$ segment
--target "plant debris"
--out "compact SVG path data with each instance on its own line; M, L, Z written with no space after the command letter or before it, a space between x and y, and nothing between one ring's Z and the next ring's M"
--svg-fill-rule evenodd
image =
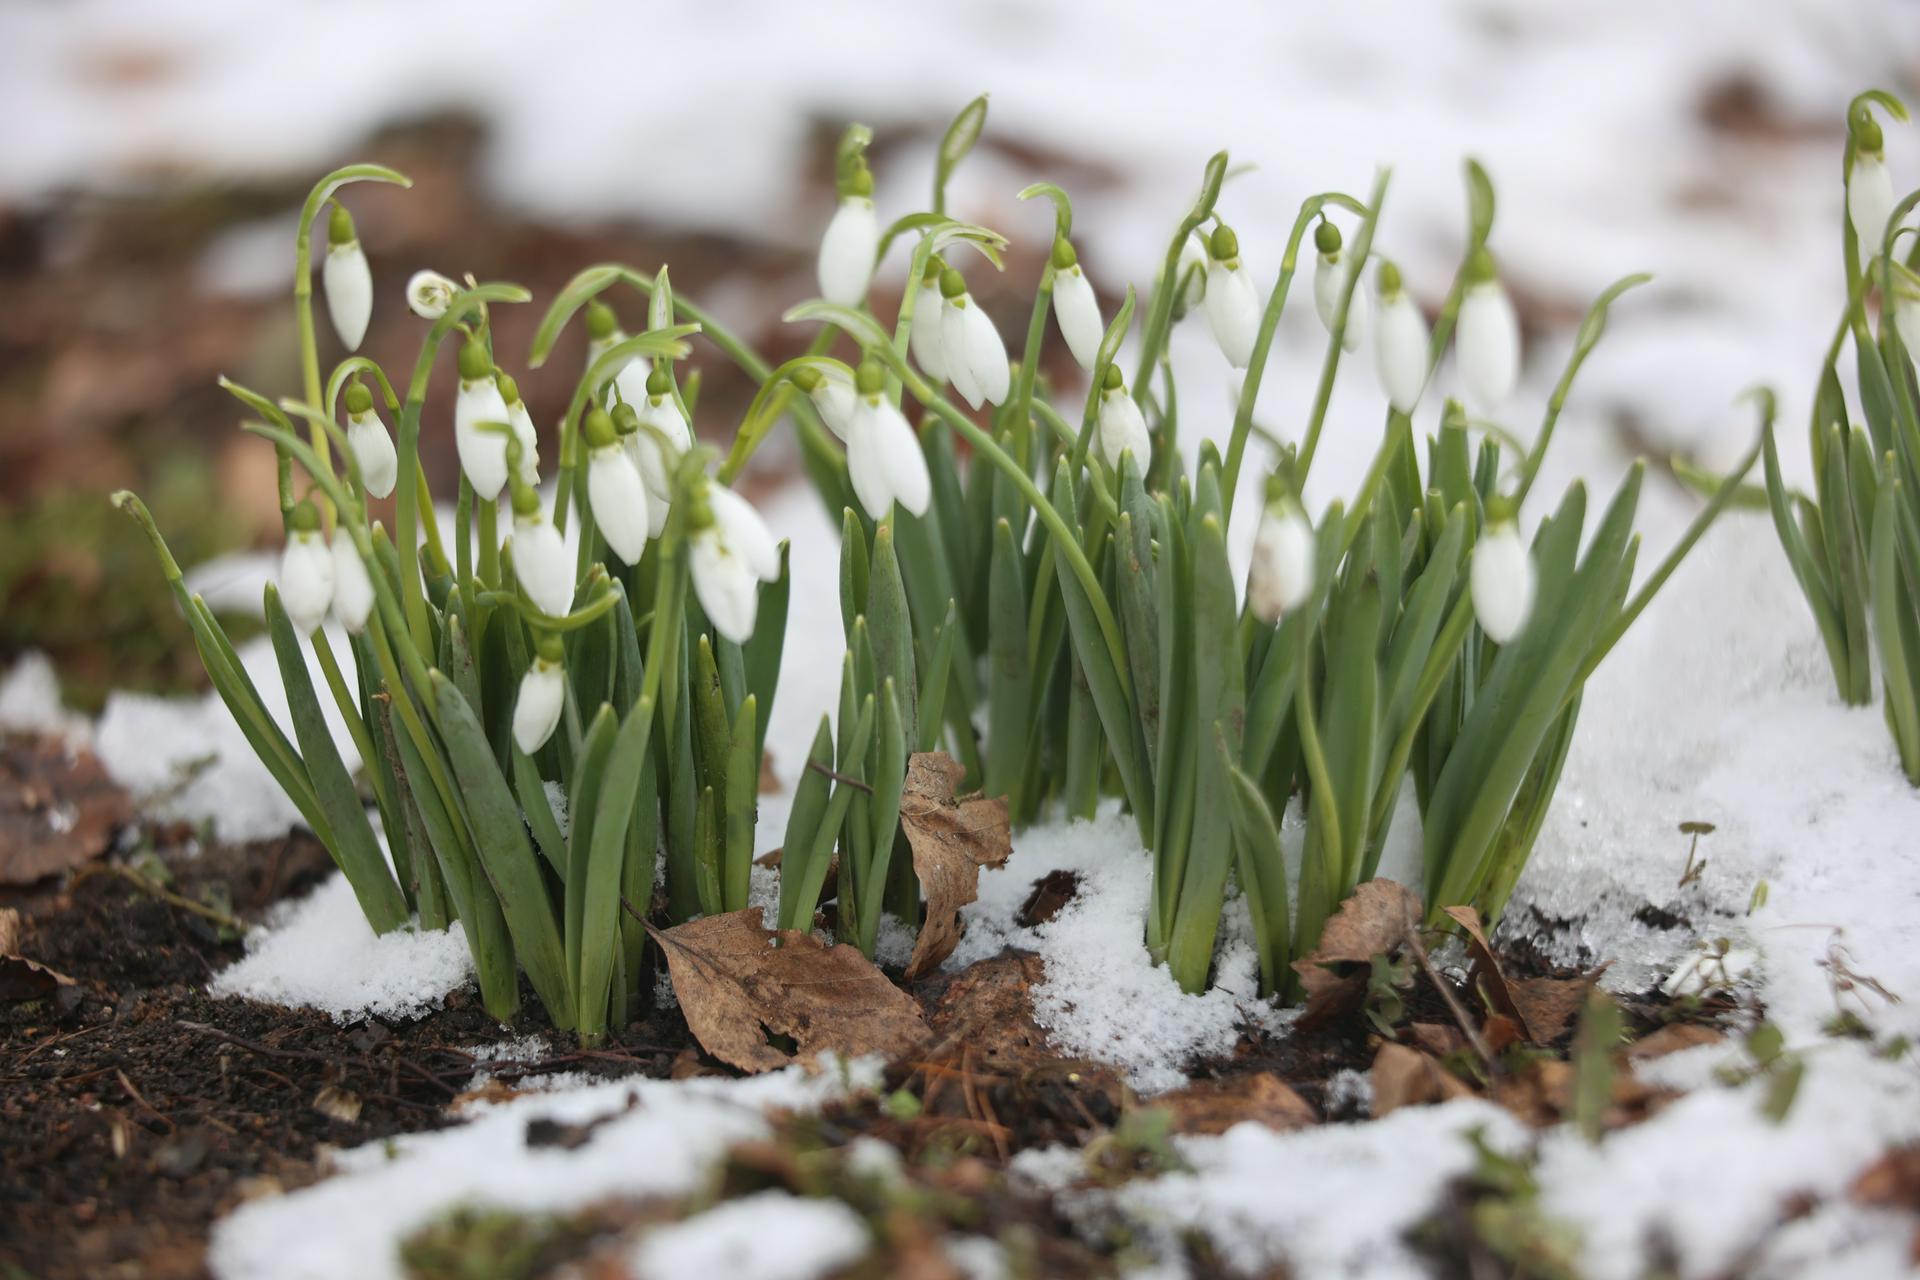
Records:
M976 899L980 869L1004 865L1012 850L1007 799L974 795L956 800L955 790L966 769L945 753L925 752L910 757L900 805L900 822L912 850L913 868L926 897L924 918L905 974L909 981L932 972L953 952L961 937L960 908Z
M87 750L71 751L58 737L0 736L0 885L26 885L91 861L109 848L115 836L132 818L132 802L126 791L109 780L98 760Z

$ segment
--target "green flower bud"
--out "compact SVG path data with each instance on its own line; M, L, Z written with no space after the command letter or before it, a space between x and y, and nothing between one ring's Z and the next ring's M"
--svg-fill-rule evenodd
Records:
M598 448L615 444L618 438L612 418L602 409L596 406L588 411L583 422L583 434L590 448Z
M1117 365L1109 363L1106 368L1102 380L1102 386L1105 391L1119 391L1123 385L1123 377Z
M321 524L319 511L311 501L303 499L292 507L287 516L287 528L293 532L310 533L319 531Z
M669 395L672 387L670 371L664 362L656 362L650 371L646 383L648 396L663 397Z
M1315 228L1314 238L1316 250L1323 256L1331 256L1339 253L1343 244L1342 234L1336 225L1323 218Z
M880 393L885 385L885 370L878 360L866 359L860 366L856 375L856 388L861 395L875 395Z
M943 277L946 265L938 254L929 255L922 277L923 283L929 285L937 285Z
M496 384L505 403L510 407L521 400L516 380L508 374L502 372L496 374Z
M481 380L489 376L493 367L491 358L484 344L478 338L469 341L464 345L458 358L458 368L461 379L469 382Z
M612 337L618 327L617 317L611 308L605 304L596 300L587 305L586 324L589 337L596 341L604 341Z
M790 379L797 389L806 394L811 394L820 384L823 376L814 368L807 366L802 366L790 375Z
M1239 257L1237 236L1226 224L1222 223L1216 226L1209 240L1209 251L1213 260L1220 262L1229 262Z
M966 294L967 288L964 278L958 270L949 266L943 269L940 278L940 287L943 297L950 299L959 298Z
M1055 238L1051 254L1051 264L1055 271L1065 271L1077 265L1077 253L1069 240L1063 235Z
M874 184L871 172L862 160L859 164L840 184L840 193L842 197L871 197L874 189Z
M1850 122L1850 131L1856 152L1871 155L1879 155L1884 149L1884 138L1882 129L1864 103L1858 108Z
M329 217L328 234L329 245L339 246L351 243L356 239L354 223L347 209L337 202L331 205Z
M509 478L512 508L516 517L531 517L540 514L541 506L537 492L520 476L518 467L509 463Z
M619 436L628 436L638 431L640 426L637 411L633 406L625 402L620 402L613 407L610 414L611 421Z
M1491 254L1483 244L1470 257L1465 268L1465 279L1468 284L1478 284L1490 282L1496 279L1495 263Z
M1383 299L1395 298L1401 291L1403 286L1401 274L1395 263L1383 259L1378 270L1377 280L1379 291Z
M564 641L562 635L557 631L539 630L536 634L535 644L537 656L549 662L559 663L564 661Z
M373 406L373 396L365 385L356 380L347 387L345 393L345 406L349 415L356 416L369 412Z

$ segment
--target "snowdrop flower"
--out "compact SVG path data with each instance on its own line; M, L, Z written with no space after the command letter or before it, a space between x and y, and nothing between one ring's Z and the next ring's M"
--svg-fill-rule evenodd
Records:
M672 474L680 456L693 447L691 427L671 392L670 376L664 367L656 367L648 376L644 393L638 403L621 402L611 417L648 492L650 535L657 537L664 528L672 503Z
M1908 354L1909 361L1920 367L1920 292L1910 292L1913 286L1897 279L1894 293L1893 316L1897 333Z
M372 395L364 385L356 381L348 386L345 393L345 405L348 415L347 440L359 467L362 484L367 494L376 498L387 498L393 491L397 478L397 457L394 445L385 425L374 412Z
M949 266L941 274L940 289L944 300L941 310L941 345L949 379L972 408L978 409L983 402L1003 403L1010 389L1010 373L1006 347L992 320L971 296L959 271Z
M1254 545L1247 592L1248 607L1261 622L1272 624L1305 602L1314 587L1316 551L1314 533L1303 511L1292 497L1280 496L1270 501L1263 512Z
M1662 993L1670 997L1702 996L1731 989L1752 976L1759 966L1759 954L1751 948L1733 946L1729 939L1721 938L1710 942L1703 940L1683 958L1661 986Z
M507 423L511 427L513 439L518 445L518 466L521 477L528 485L537 486L539 482L539 458L537 432L517 386L517 380L501 372L496 378L496 383L507 409Z
M1209 245L1210 256L1204 304L1208 326L1221 350L1234 368L1245 369L1250 361L1260 322L1260 303L1255 288L1239 258L1237 236L1222 223L1216 227Z
M320 531L319 513L310 501L301 501L289 512L286 545L283 551L279 579L280 596L287 613L298 633L308 636L320 626L332 601L334 590L334 566L333 557Z
M807 394L823 420L836 437L844 443L849 439L849 428L856 406L854 381L837 365L817 366L805 366L796 371L792 379L796 386Z
M937 256L931 256L916 293L914 313L909 334L909 348L914 362L925 376L936 388L949 380L948 365L943 346L943 298L939 286L946 264Z
M1459 311L1456 351L1462 382L1469 398L1482 411L1490 413L1503 406L1515 390L1520 358L1520 333L1518 320L1509 296L1496 276L1492 256L1483 246L1473 254L1466 271L1466 287Z
M340 524L333 534L330 551L334 583L332 606L335 614L349 634L359 634L365 627L375 601L374 587L365 564L347 528Z
M1419 402L1427 377L1429 330L1424 316L1403 288L1399 270L1393 263L1383 261L1378 272L1378 292L1373 320L1373 340L1376 371L1395 411L1409 415Z
M1538 580L1532 558L1511 517L1496 520L1486 530L1473 549L1470 572L1471 597L1481 630L1497 644L1507 644L1521 632L1531 615Z
M421 270L414 273L407 283L406 294L409 307L418 317L429 320L436 320L443 316L453 300L462 290L457 282L433 270Z
M650 528L648 493L633 459L621 443L609 415L596 405L586 413L582 432L588 447L588 497L594 520L619 559L630 565L638 562L648 540Z
M1077 261L1077 254L1070 242L1063 236L1056 238L1052 253L1054 313L1062 335L1077 362L1089 372L1093 370L1104 335L1104 328L1093 289Z
M537 656L521 680L515 703L512 729L515 742L521 752L528 755L535 753L548 741L558 724L564 704L565 687L562 660L563 651L559 637L553 633L543 632L539 636Z
M719 634L739 645L746 643L753 633L757 611L759 583L777 581L780 571L779 549L759 514L747 501L718 483L707 483L703 499L697 498L691 538L690 567L696 598Z
M351 216L343 206L334 203L329 219L329 249L323 265L323 282L332 324L343 345L350 351L356 350L364 337L371 315L373 296L372 278L367 258L356 236Z
M563 617L571 610L574 593L574 567L559 531L547 517L537 493L516 478L512 491L514 526L510 542L515 572L520 585L534 605L545 615L556 618Z
M495 501L507 483L507 446L509 413L495 378L490 355L479 340L471 340L463 347L459 359L460 382L455 404L455 431L457 451L463 471L480 501Z
M1141 409L1128 392L1117 367L1109 365L1104 376L1096 423L1097 436L1102 456L1117 474L1120 469L1122 456L1131 451L1136 469L1143 475L1152 462L1152 444Z
M864 509L874 520L884 519L895 502L915 516L925 515L930 501L930 478L926 460L912 428L899 408L885 394L885 375L879 364L870 362L859 370L856 403L846 435L848 468L855 493Z
M1852 146L1851 164L1846 175L1846 186L1848 213L1855 234L1859 241L1862 261L1869 261L1879 254L1885 231L1895 203L1892 181L1885 162L1883 133L1880 126L1863 107L1850 126Z
M596 301L588 305L587 328L589 339L587 363L588 369L610 349L626 339L627 335L619 326L614 312L606 304ZM638 409L646 398L646 389L652 366L645 357L635 356L623 363L612 377L616 400L630 404ZM596 394L603 389L605 383L594 388Z
M1337 226L1323 219L1314 231L1317 256L1313 285L1316 312L1323 326L1331 333L1336 322L1341 297L1346 288L1349 272L1343 252L1343 238ZM1342 343L1344 350L1352 352L1357 350L1365 335L1365 293L1357 288L1351 295Z
M849 307L864 303L876 264L879 230L872 197L873 178L862 160L857 169L841 182L839 205L821 241L816 275L823 298Z
M1183 246L1176 270L1179 293L1175 295L1174 318L1180 319L1204 302L1206 288L1206 280L1210 256L1207 238L1196 229Z

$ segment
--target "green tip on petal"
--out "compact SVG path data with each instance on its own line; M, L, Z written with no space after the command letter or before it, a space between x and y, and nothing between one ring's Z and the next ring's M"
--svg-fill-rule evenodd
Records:
M321 524L319 511L311 501L303 499L292 507L287 516L287 525L290 532L309 533L318 532Z
M1317 251L1324 256L1330 256L1339 253L1343 244L1343 237L1338 227L1333 223L1323 218L1315 228L1314 239Z
M1123 378L1120 370L1116 364L1108 364L1103 375L1102 384L1103 389L1107 391L1119 391L1123 385Z
M585 415L583 426L583 433L590 448L598 448L616 444L618 436L613 421L606 411L596 406Z
M586 313L586 322L588 334L593 340L602 341L612 337L618 326L617 318L611 307L596 300L588 305Z
M1063 235L1055 238L1051 254L1051 264L1056 271L1066 271L1077 265L1077 254L1071 242Z
M369 412L373 406L373 398L369 389L363 384L356 380L347 387L344 398L345 405L349 415L356 416Z
M943 268L940 278L940 287L942 295L949 299L963 297L967 291L965 279L957 269L948 266Z
M463 347L458 358L458 367L461 378L465 381L477 381L488 377L492 371L492 360L484 344L478 339L468 341Z
M496 383L505 403L510 406L519 402L521 398L517 385L517 381L510 375L500 372L496 377Z
M1398 295L1403 287L1401 274L1397 266L1391 261L1383 260L1380 265L1377 277L1379 292L1383 298L1390 299Z
M328 235L329 245L340 246L352 243L356 238L353 220L347 209L337 202L332 204L329 216Z
M1213 260L1220 262L1230 262L1239 256L1237 236L1227 224L1221 223L1215 227L1209 241L1209 251Z

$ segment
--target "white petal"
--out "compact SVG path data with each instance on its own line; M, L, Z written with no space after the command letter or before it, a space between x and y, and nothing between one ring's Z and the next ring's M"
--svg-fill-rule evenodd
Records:
M1862 263L1879 254L1887 224L1895 204L1891 177L1883 158L1857 154L1847 186L1847 198L1849 216L1859 243Z
M357 350L367 330L373 304L373 287L369 263L357 238L344 245L329 248L323 266L323 281L331 322L343 345L350 351Z
M1089 372L1094 368L1104 330L1094 290L1081 269L1077 265L1055 275L1053 297L1056 318L1064 338L1076 361Z
M1136 402L1122 390L1103 391L1096 421L1098 440L1104 458L1112 469L1118 473L1123 454L1129 450L1134 454L1134 466L1143 476L1150 465L1152 456L1151 440L1141 410Z
M968 320L966 313L972 306L958 305L954 299L943 300L941 311L941 347L947 366L946 372L955 389L971 408L978 409L984 401L984 395L969 358Z
M862 508L876 521L885 517L893 502L891 483L882 455L883 446L879 442L878 408L874 402L881 397L863 397L850 422L847 443L847 462L850 480Z
M1004 402L1010 390L1010 368L1006 348L997 328L976 299L970 298L962 317L965 335L965 358L977 389L985 400L997 405Z
M546 743L558 725L564 704L564 672L560 664L537 658L522 679L515 702L512 728L516 745L525 754L531 755Z
M1258 297L1245 268L1214 262L1209 269L1204 307L1209 327L1222 352L1234 368L1245 369L1250 361L1260 321Z
M446 311L453 298L461 291L459 284L440 273L430 270L419 270L409 278L406 291L409 307L419 317L431 320L440 318Z
M1920 367L1920 299L1900 298L1896 301L1894 312L1896 330L1907 352L1909 360Z
M1248 591L1248 603L1255 616L1268 623L1277 622L1282 615L1301 606L1311 592L1314 583L1316 550L1313 532L1304 515L1295 508L1269 509L1264 513L1255 541Z
M708 498L721 539L726 547L741 558L748 572L767 582L776 581L780 573L780 555L777 543L757 510L744 498L725 486L716 483L709 486Z
M1316 311L1324 327L1331 333L1336 319L1340 298L1345 286L1348 272L1344 269L1344 259L1331 259L1326 255L1317 255L1313 286ZM1350 299L1342 346L1348 353L1357 350L1364 337L1366 312L1366 297L1363 291L1356 289Z
M810 394L811 401L830 430L843 442L847 441L849 423L855 411L856 397L854 386L850 381L834 372L821 370L821 379Z
M520 447L520 475L522 480L531 487L537 487L539 483L539 456L537 432L523 400L516 400L510 409L509 422L515 439Z
M1458 317L1457 357L1463 384L1469 398L1481 411L1492 412L1503 406L1513 393L1517 381L1520 355L1520 329L1515 311L1506 290L1495 281L1485 281L1467 288Z
M1183 310L1190 311L1203 303L1206 293L1210 255L1205 236L1196 230L1183 246L1175 278L1183 287L1183 295L1180 300Z
M690 569L696 596L709 620L720 634L737 644L744 644L752 637L757 611L758 590L754 575L740 558L723 546L713 530L693 539L690 555Z
M362 481L368 494L376 498L385 498L393 492L397 478L397 456L394 444L385 426L372 410L364 414L350 415L347 433L349 445L359 465Z
M871 198L850 196L842 200L822 239L818 263L818 281L822 297L847 306L857 306L864 302L874 270L879 234L875 210Z
M507 481L506 436L498 431L481 431L479 423L508 424L509 414L493 378L475 380L462 382L456 398L455 419L456 444L462 468L479 499L489 501L496 500Z
M1373 319L1375 366L1382 385L1395 409L1409 415L1417 405L1426 382L1429 334L1426 320L1410 297L1403 290L1391 300L1378 301Z
M914 315L910 328L909 347L914 363L935 387L949 380L949 362L945 354L942 319L945 302L936 284L922 283L916 296Z
M623 366L614 376L613 383L619 401L630 405L638 412L644 411L651 398L647 389L647 383L651 370L651 363L643 357L635 357Z
M530 517L516 517L512 545L514 567L518 580L536 607L549 617L563 617L571 610L574 593L574 567L559 533L545 516L537 514Z
M282 557L279 586L282 603L297 632L302 635L309 635L320 626L332 601L334 589L334 567L332 555L320 534L296 532L289 535Z
M344 528L337 527L331 541L330 556L333 568L334 586L332 605L334 612L349 633L358 634L365 626L375 602L374 588L365 565L351 537Z
M1497 644L1506 644L1519 634L1530 616L1536 591L1536 572L1530 553L1511 522L1489 528L1474 548L1470 572L1470 588L1476 615L1483 632Z
M647 491L626 450L615 444L593 450L589 461L588 476L588 497L595 523L617 556L628 565L637 563L647 543L650 527Z
M887 473L895 501L915 517L926 515L930 502L930 475L925 456L917 436L902 412L889 401L883 399L878 411L876 442Z

